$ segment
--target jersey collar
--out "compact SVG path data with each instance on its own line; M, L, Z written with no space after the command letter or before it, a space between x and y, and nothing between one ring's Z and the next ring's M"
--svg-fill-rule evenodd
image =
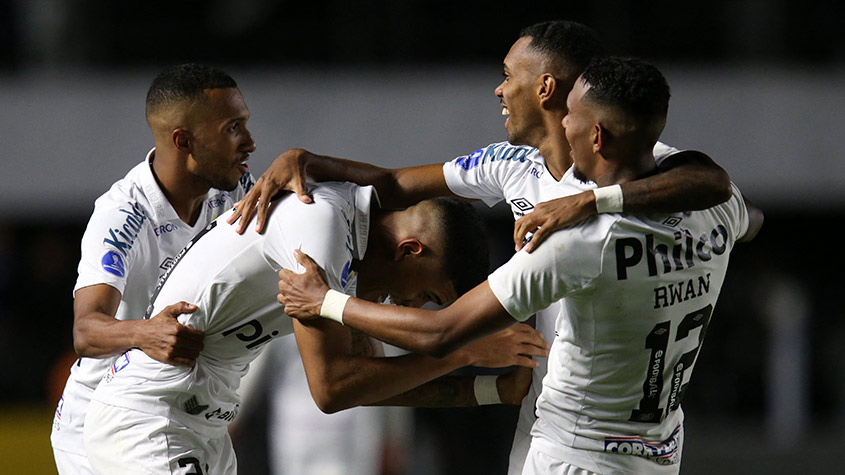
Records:
M181 221L173 208L170 204L155 178L152 169L152 165L156 148L152 148L148 153L145 160L146 166L142 167L140 181L145 195L150 203L154 216L156 222L176 220Z
M363 259L367 246L370 227L371 206L374 204L380 207L380 202L375 188L371 186L363 186L357 188L356 192L355 207L354 230L355 234L353 256L359 260Z

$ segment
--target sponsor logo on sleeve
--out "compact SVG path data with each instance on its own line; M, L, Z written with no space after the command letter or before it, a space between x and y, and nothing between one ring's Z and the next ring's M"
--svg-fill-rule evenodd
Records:
M341 285L344 289L346 288L349 281L350 274L351 260L345 263L341 274Z
M129 210L121 208L118 211L126 215L124 223L121 227L108 229L109 236L103 239L103 244L109 246L124 256L127 256L148 217L144 209L136 202L129 205Z
M471 153L470 155L457 158L456 160L456 164L466 170L470 170L479 164L484 154L484 149L480 149Z
M102 266L105 271L122 278L125 277L125 267L124 260L118 252L109 249L104 255L101 261Z

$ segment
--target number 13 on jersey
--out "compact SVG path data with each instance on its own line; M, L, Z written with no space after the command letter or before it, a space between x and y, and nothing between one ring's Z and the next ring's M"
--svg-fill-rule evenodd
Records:
M678 410L688 383L682 384L685 371L691 370L695 362L713 310L712 304L687 314L677 326L674 341L669 342L672 332L671 321L666 321L656 324L645 340L645 349L651 351L648 368L643 386L643 397L639 403L639 408L633 410L629 420L634 422L659 423L671 411ZM694 348L680 356L674 364L669 384L669 395L666 409L660 407L664 386L664 370L668 360L671 365L680 342L688 337L693 330L700 327L698 341Z

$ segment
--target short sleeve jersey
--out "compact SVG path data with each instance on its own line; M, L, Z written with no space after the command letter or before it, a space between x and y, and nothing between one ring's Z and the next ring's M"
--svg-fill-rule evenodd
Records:
M191 227L180 219L159 186L152 172L155 148L147 154L146 159L137 165L95 201L94 210L82 238L78 277L73 292L92 285L106 284L121 292L121 299L115 317L119 320L130 320L143 318L153 290L158 280L167 270L181 249L195 234L241 199L255 181L249 173L244 175L233 191L209 190L196 223ZM81 450L81 429L90 393L98 383L113 359L80 358L73 366L61 401L57 410L52 439L55 446L74 451Z
M239 411L240 398L237 389L250 364L271 340L293 332L292 320L284 315L284 307L275 300L278 289L278 271L283 268L303 271L292 253L297 248L311 256L326 272L330 287L352 295L356 292L357 277L351 269L353 259L363 258L368 236L370 208L374 195L373 188L344 183L321 183L313 192L314 204L304 204L291 194L274 203L265 234L239 233L224 221L228 214L211 223L185 247L155 293L147 315L155 315L170 303L182 300L197 304L197 311L179 317L180 322L205 332L204 346L194 368L177 367L155 361L139 350L131 350L118 358L107 372L93 395L93 399L109 404L167 417L209 437L219 437Z
M443 169L446 182L452 193L465 198L482 200L490 207L504 200L510 207L515 220L531 212L537 204L595 188L595 184L582 182L574 177L570 167L558 182L547 169L544 158L536 148L502 142L493 144L445 163ZM547 358L538 358L539 366L532 372L532 383L528 394L523 400L514 445L509 473L520 473L529 442L529 430L535 418L534 409L536 399L542 388L542 380L546 373ZM535 326L549 343L554 340L554 326L560 307L557 303L538 312ZM658 164L679 150L658 141L653 152Z
M726 273L730 250L748 228L748 212L736 187L730 201L707 210L663 215L601 214L573 228L558 231L530 254L521 251L489 277L490 287L504 308L519 321L553 302L564 299L543 390L537 402L538 419L532 430L532 447L587 470L601 473L618 471L659 473L660 466L676 472L680 458L677 435L684 419L679 406L693 371L694 365Z

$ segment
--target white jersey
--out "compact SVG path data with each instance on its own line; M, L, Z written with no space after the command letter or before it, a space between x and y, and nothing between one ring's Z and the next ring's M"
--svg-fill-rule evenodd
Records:
M748 228L748 214L737 188L728 202L706 210L684 213L640 215L600 214L573 228L557 231L531 254L520 252L489 276L490 288L507 311L518 320L523 320L550 303L564 299L542 392L537 401L538 419L532 430L532 448L578 467L600 473L623 471L627 473L677 473L680 459L679 441L684 416L679 408L726 272L730 250Z
M277 302L278 272L281 268L303 270L294 258L293 251L299 249L311 256L326 272L330 287L354 296L358 276L351 270L352 259L361 259L366 248L373 188L346 183L322 183L313 190L314 204L303 204L291 193L274 204L266 232L238 234L235 226L225 223L226 215L210 224L187 245L154 294L148 315L154 315L173 302L183 300L197 305L197 311L179 317L179 322L205 332L204 347L192 369L159 363L135 348L120 356L103 377L92 398L103 403L164 417L210 438L220 437L239 411L240 398L237 390L250 362L256 358L270 340L293 333L292 320L283 314L284 307Z
M93 285L106 284L121 292L121 299L115 317L119 320L143 319L151 295L159 278L169 267L180 250L193 236L243 197L254 181L249 172L243 176L235 190L230 192L213 189L209 190L195 225L191 227L180 219L160 188L151 170L155 148L147 154L146 159L131 170L95 201L94 210L82 239L78 276L74 291ZM83 455L82 430L84 416L91 394L107 368L111 365L113 358L80 358L73 366L55 415L51 440L54 447Z
M506 142L489 145L466 156L462 156L444 164L443 170L446 183L452 192L461 197L482 200L491 207L503 200L509 204L515 220L531 212L537 204L595 188L595 183L584 183L574 177L570 167L558 182L547 169L545 162L538 149L526 146L516 146ZM530 430L535 420L535 402L542 389L542 382L547 370L547 358L538 358L539 366L532 372L532 382L527 395L522 402L510 459L509 474L518 474L522 472L522 466L530 444ZM554 342L554 325L561 307L557 302L538 312L535 326L547 342ZM658 142L653 152L658 164L679 150Z

